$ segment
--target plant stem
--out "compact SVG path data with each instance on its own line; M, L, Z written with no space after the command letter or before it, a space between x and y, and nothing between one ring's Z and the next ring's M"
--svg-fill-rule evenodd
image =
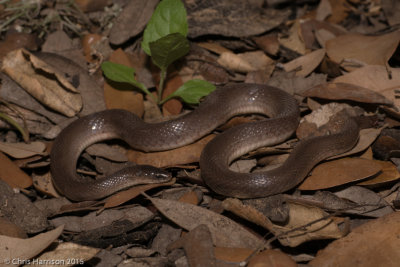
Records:
M21 134L25 142L29 143L29 136L28 132L15 121L15 120L3 113L0 113L0 118L4 120L16 128Z
M159 102L157 98L142 84L141 83L139 84L132 84L135 86L139 86L141 90L142 89L148 96L150 96L155 103L158 103Z
M169 100L174 97L176 97L172 94L170 94L170 95L160 101L159 102L160 107L162 105Z
M166 76L167 72L166 69L161 69L160 79L158 91L158 104L161 104L162 99L162 95L164 84L164 83Z

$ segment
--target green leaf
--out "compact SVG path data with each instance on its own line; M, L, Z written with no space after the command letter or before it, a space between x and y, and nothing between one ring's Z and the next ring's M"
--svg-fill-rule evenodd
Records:
M155 41L150 43L150 48L152 56L152 61L162 70L166 70L169 65L176 60L185 55L189 52L190 47L189 42L186 37L179 33L172 33Z
M154 99L154 96L148 90L144 84L139 82L135 80L134 73L135 75L135 71L133 68L120 64L107 61L101 64L101 67L105 76L109 79L113 81L118 82L128 83L140 89L145 93L149 95Z
M185 102L189 104L198 104L201 98L209 94L217 88L212 84L206 81L197 79L193 79L195 80L190 80L185 83L173 93L163 100L161 104L174 97L179 97Z
M180 33L186 37L188 30L188 26L186 16L186 10L181 0L162 0L158 5L155 10L151 18L144 31L142 44L142 48L148 55L152 55L150 50L149 43L153 42L169 34L174 33Z
M136 82L134 77L135 71L133 68L124 65L106 61L101 64L101 67L105 76L110 80L117 82L122 82L129 83Z

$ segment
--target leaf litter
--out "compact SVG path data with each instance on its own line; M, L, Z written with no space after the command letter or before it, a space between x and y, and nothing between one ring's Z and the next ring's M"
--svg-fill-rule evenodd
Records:
M40 13L31 13L34 9L28 5L18 20L14 20L8 3L0 4L5 16L0 17L0 54L2 65L0 96L7 104L0 103L0 111L28 129L32 141L27 145L18 131L6 121L0 120L0 160L0 173L2 197L2 225L21 238L2 236L4 243L16 247L17 254L6 254L10 259L14 257L41 261L74 259L94 265L106 262L116 266L126 257L126 264L196 266L224 266L231 263L253 266L296 266L295 262L318 266L396 266L398 241L396 237L399 167L398 131L399 121L399 30L393 26L400 15L400 5L394 1L373 1L327 0L306 4L290 1L265 6L255 1L245 5L240 1L184 1L189 23L187 29L178 25L176 31L183 36L196 37L173 53L156 58L153 63L140 47L146 23L163 27L168 23L168 16L159 21L149 22L158 1L132 1L116 3L109 1L77 1L75 7L59 3L39 6ZM90 176L97 173L106 173L109 167L125 160L167 168L177 177L168 183L143 185L120 192L104 200L76 203L52 201L62 199L51 183L47 145L65 126L79 117L108 108L124 108L149 121L167 120L193 108L177 99L168 100L161 108L149 96L145 96L133 86L105 79L100 67L101 63L108 60L133 68L136 81L154 92L161 79L155 65L162 68L174 61L168 70L163 99L182 86L186 90L203 86L201 82L191 86L185 82L195 79L204 79L219 84L249 82L264 83L282 88L296 97L305 116L296 133L299 140L316 133L330 133L329 119L344 108L358 118L361 129L359 141L353 149L318 165L304 182L295 189L273 197L244 201L218 196L208 189L199 177L198 159L203 148L215 133L205 137L193 144L169 151L148 153L132 150L120 141L93 146L80 159L77 166L80 173ZM298 139L293 139L280 147L261 149L232 164L231 168L240 171L263 170L268 163L280 164ZM144 46L145 51L157 53L162 42L146 43L165 36L161 32L149 39L147 30ZM45 14L61 14L59 22L48 17L44 24ZM195 103L200 96L193 92L193 99L186 98L186 103ZM324 245L305 249L303 243ZM176 55L188 53L184 59L175 61ZM395 131L390 136L384 135L387 129ZM7 251L3 246L0 252L3 257ZM236 121L248 122L247 116ZM162 0L164 5L175 0ZM64 223L67 228L54 228Z

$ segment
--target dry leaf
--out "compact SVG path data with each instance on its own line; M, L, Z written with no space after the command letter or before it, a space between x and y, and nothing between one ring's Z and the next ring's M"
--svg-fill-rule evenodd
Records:
M189 266L205 266L216 267L216 261L214 253L213 243L211 234L207 226L203 224L201 224L190 231L179 239L172 243L168 245L168 249L171 250L179 248L184 248L187 259Z
M115 147L102 143L95 143L86 148L85 150L88 154L92 156L99 157L110 160L114 162L124 162L128 161L128 159L124 153L123 154L124 150L119 147Z
M250 63L250 64L256 71L268 69L269 67L274 65L274 61L266 55L265 54L264 52L260 51L253 51L251 52L247 52L238 54L238 55L241 59L246 61Z
M69 242L64 243L59 243L54 250L48 251L42 254L37 258L36 258L29 264L23 265L27 267L30 266L50 267L55 266L76 266L83 265L85 261L86 261L94 257L101 249L81 245Z
M232 70L245 73L254 71L267 69L271 65L275 62L261 51L255 51L253 52L247 52L239 54L235 54L231 52L225 52L221 54L217 61L220 65Z
M194 205L198 205L200 201L195 191L190 191L186 193L181 197L180 197L178 201L191 204Z
M250 261L247 266L248 267L278 267L282 266L289 267L295 267L299 266L297 264L291 257L284 253L280 251L276 250L266 250L264 251L259 253L250 259Z
M52 182L51 176L50 172L49 172L42 174L38 174L36 173L32 174L33 186L39 191L47 195L49 195L55 197L61 197L60 195L55 188Z
M36 51L38 50L38 46L39 38L38 39L35 33L29 33L14 31L9 31L0 42L0 61L2 61L5 55L10 52L17 49L22 48L28 49L28 50L32 51Z
M45 233L40 234L28 239L23 239L5 236L0 236L0 265L5 266L13 265L17 266L21 265L20 261L28 260L37 255L45 249L54 241L55 241L62 232L64 228L63 226L60 226L55 229Z
M378 185L397 180L400 178L400 174L396 166L392 163L388 161L381 161L375 160L376 163L380 164L382 168L382 172L377 176L371 179L369 179L360 183L357 184L359 185Z
M354 208L346 210L347 212L360 215L372 217L381 217L394 211L390 204L385 201L380 195L369 189L359 186L350 186L342 190L334 192L334 195L346 201L351 201L349 202L355 204L349 206Z
M369 147L361 156L360 154L360 158L368 159L372 160L373 158L373 152L371 147Z
M297 58L287 63L283 64L284 69L287 73L288 72L296 70L296 76L305 77L311 73L321 62L325 55L325 49L319 49L314 51L303 56Z
M103 202L101 201L85 201L83 202L69 203L62 205L59 209L58 214L68 213L80 211L87 211L98 210L99 208L98 206Z
M325 43L329 40L334 39L336 37L333 33L329 31L324 29L320 29L315 32L315 37L318 42L319 43L321 47L325 48L326 47Z
M323 99L338 100L350 100L365 103L383 104L390 105L393 103L384 96L369 89L352 84L337 82L339 83L329 83L317 85L300 93L305 97L315 97Z
M24 172L17 166L6 156L1 152L0 153L0 179L4 181L9 185L12 187L17 188L26 188L32 185L32 179Z
M268 54L276 56L279 51L279 44L277 36L278 35L272 34L268 35L266 35L258 37L253 37L252 40L256 43L258 47Z
M186 203L171 200L150 198L151 201L162 214L181 227L189 231L197 227L198 225L203 224L207 225L212 235L215 246L234 247L239 247L255 249L259 247L262 243L262 239L259 238L251 233L235 222L228 218L204 208Z
M322 105L311 113L306 115L301 119L300 124L296 131L297 137L301 140L311 136L321 136L329 134L330 131L334 129L335 125L332 123L332 119L336 117L334 116L343 110L345 110L350 115L356 115L354 108L353 108L347 104L333 102L328 104Z
M99 34L94 34L90 33L85 35L82 37L82 45L83 51L86 61L91 63L95 63L98 58L94 58L96 51L95 47L101 42L104 37L103 36Z
M313 49L317 44L318 36L317 36L319 31L323 30L324 32L328 32L330 36L336 37L336 36L347 33L346 29L338 25L322 21L318 21L314 19L308 19L306 20L302 20L300 21L301 27L301 34L304 40L305 44L308 49ZM325 47L325 42L324 42L319 44L323 47Z
M332 14L332 7L329 1L330 0L321 0L316 10L316 17L315 15L316 20L322 21L326 19L326 18Z
M331 15L326 18L325 20L333 24L340 24L343 20L347 18L350 12L349 3L345 0L329 0L330 5L332 10ZM315 18L317 14L317 10L312 10L303 17L308 18Z
M27 238L27 234L26 233L22 228L11 222L7 219L3 217L0 217L0 235L3 235L11 237L20 238Z
M169 75L164 87L163 92L162 99L163 99L171 94L176 91L179 87L183 85L183 82L180 76L175 73L173 75ZM169 100L162 106L164 116L173 115L177 115L181 113L183 107L182 103L179 99L173 98Z
M35 141L37 142L32 142L28 144L26 143L10 143L0 142L0 151L1 151L13 157L14 158L18 158L18 159L30 157L35 155L40 154L45 150L46 146L43 142L41 142Z
M307 98L307 105L310 110L313 111L317 110L317 109L321 108L322 105L318 102L314 100L311 98Z
M230 50L224 47L217 43L213 42L199 42L201 43L197 43L197 45L208 50L209 51L213 52L219 55L220 55L225 52L232 53Z
M399 6L397 1L388 0L384 0L379 3L381 4L376 7L381 7L387 20L389 25L393 27L397 24L400 24L400 15L399 17L400 11L400 6Z
M241 262L247 259L254 251L254 250L246 248L241 248L221 247L214 247L214 252L216 259L229 262Z
M118 221L128 220L135 225L141 225L146 222L154 218L155 214L154 214L148 209L139 205L121 209L111 209L105 210L100 213L93 211L83 216L61 216L51 219L50 221L53 226L65 225L65 230L75 232L87 232L99 228L103 228L111 226L114 223Z
M110 0L75 0L74 3L78 6L81 11L86 12L100 11L104 9L104 8L112 3L112 1Z
M97 112L105 109L103 88L99 85L99 81L95 80L96 75L91 76L84 67L85 63L81 52L77 50L71 50L72 53L78 54L78 61L81 62L81 66L67 57L52 53L41 53L37 54L39 58L43 60L62 73L65 77L69 77L74 84L76 84L82 98L83 103L85 103L78 115L83 116ZM55 118L57 122L65 121L65 118L61 120L57 114L51 114L42 109L41 114L50 118ZM48 132L46 136L52 136ZM64 31L63 35L68 36ZM36 112L36 107L32 109ZM97 67L93 66L92 70ZM52 133L53 137L54 133Z
M386 66L388 61L395 51L399 43L400 37L400 31L397 31L379 36L367 36L353 33L339 36L326 42L326 48L327 54L334 62L341 64L345 60L354 60L369 65L381 65ZM351 70L355 67L346 64L342 64L346 69Z
M347 236L331 243L326 248L319 252L315 258L308 265L315 267L331 267L329 266L352 267L356 266L371 267L381 266L390 267L397 267L400 261L400 255L398 252L400 249L400 239L397 237L400 236L400 212L394 212L383 217L366 223L356 228Z
M327 21L336 24L340 24L343 20L347 18L350 12L350 10L348 2L345 0L329 0L330 4L332 8L332 15L327 18Z
M301 35L301 30L300 23L297 19L294 24L292 26L289 31L289 35L287 38L283 37L279 37L278 41L279 40L280 44L302 55L306 54L306 48L303 39Z
M289 220L284 225L280 224L274 224L265 216L260 212L251 206L245 205L239 200L230 198L224 200L223 205L224 209L228 210L243 218L259 225L269 230L276 236L278 235L278 239L282 245L294 247L304 242L317 239L336 238L340 238L342 234L335 223L330 219L325 219L304 228L297 230L286 235L284 233L305 225L316 220L318 220L327 215L324 211L318 208L305 206L294 203L288 203L289 207Z
M260 70L252 72L247 73L244 83L250 83L265 84L268 82L275 68L275 65L269 65L267 68Z
M294 247L299 245L307 241L312 240L332 238L338 238L342 237L342 233L332 219L328 218L329 219L319 220L328 214L321 209L315 207L311 207L298 204L294 203L289 203L289 220L284 226L274 225L277 230L280 228L280 232L288 231L305 225L310 223L314 221L321 220L316 223L314 223L310 226L308 226L301 230L297 230L279 238L280 243L285 246L289 246Z
M155 8L159 1L157 0L148 0L146 1L137 0L133 1L128 1L123 9L113 21L112 28L109 32L109 38L111 43L115 45L120 45L127 41L131 38L141 33L150 19L153 13Z
M135 87L125 83L110 83L106 80L104 84L104 96L106 105L108 109L124 109L129 111L135 114L141 118L144 112L143 97L144 96L136 91ZM114 63L116 63L131 67L133 67L131 63L127 54L121 49L116 49L111 55L109 60Z
M223 52L220 56L217 61L220 65L226 68L230 69L234 71L241 72L245 73L258 70L251 64L251 63L242 58L238 55L231 52Z
M333 159L351 155L358 153L367 149L376 139L379 135L383 128L376 129L374 128L369 128L365 129L361 129L359 135L359 139L357 143L352 149L347 152L328 158L329 159Z
M2 70L16 82L40 102L49 107L69 117L72 117L80 111L82 107L82 99L79 93L71 83L67 81L63 74L56 71L50 66L24 49L19 49L11 52L4 58Z
M186 146L171 150L167 151L147 153L132 150L128 150L127 155L130 161L145 165L152 165L161 168L161 167L174 166L178 165L191 163L198 162L202 151L204 147L215 135L209 135L192 144Z
M364 159L356 158L344 158L320 164L314 168L310 176L306 178L302 184L297 189L304 190L316 190L328 188L368 178L380 172L382 168L380 164L373 160Z
M334 79L334 83L347 83L352 84L372 90L383 95L390 100L394 102L397 107L400 107L400 99L396 95L396 89L398 90L400 87L400 69L392 68L385 68L385 66L372 65L370 66L366 66Z
M230 211L239 216L245 219L263 227L267 229L275 234L279 234L281 232L274 232L275 229L275 225L265 216L259 211L251 206L243 204L239 199L233 198L225 198L222 203L222 207L226 210Z
M229 169L235 172L248 173L252 171L257 164L257 160L255 159L250 159L248 160L238 160L232 163L229 167ZM272 165L276 162L271 162L268 164ZM280 163L282 163L281 161ZM279 164L278 162L277 164Z

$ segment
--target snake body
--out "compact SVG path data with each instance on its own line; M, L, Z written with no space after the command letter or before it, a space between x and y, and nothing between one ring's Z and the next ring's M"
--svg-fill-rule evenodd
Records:
M94 143L109 139L122 139L133 148L147 152L168 150L190 144L211 132L230 118L236 115L254 113L268 115L268 119L236 126L220 134L205 146L200 158L201 175L206 184L215 192L223 195L244 198L262 197L283 192L292 188L303 180L304 178L317 163L329 157L350 150L357 143L359 131L357 124L351 119L339 119L338 124L341 129L338 133L301 141L295 148L282 166L266 172L240 173L230 171L228 167L233 160L259 147L273 145L284 141L292 135L298 126L299 118L299 110L296 100L290 95L282 90L264 85L248 84L236 84L217 89L212 93L193 111L176 119L160 123L148 124L132 113L122 110L108 110L92 114L74 121L61 132L54 142L51 154L51 168L53 183L59 191L69 198L77 201L99 199L138 183L160 182L170 180L170 175L166 172L150 166L136 166L125 169L98 180L90 179L83 179L76 172L76 166L79 156L85 148Z

